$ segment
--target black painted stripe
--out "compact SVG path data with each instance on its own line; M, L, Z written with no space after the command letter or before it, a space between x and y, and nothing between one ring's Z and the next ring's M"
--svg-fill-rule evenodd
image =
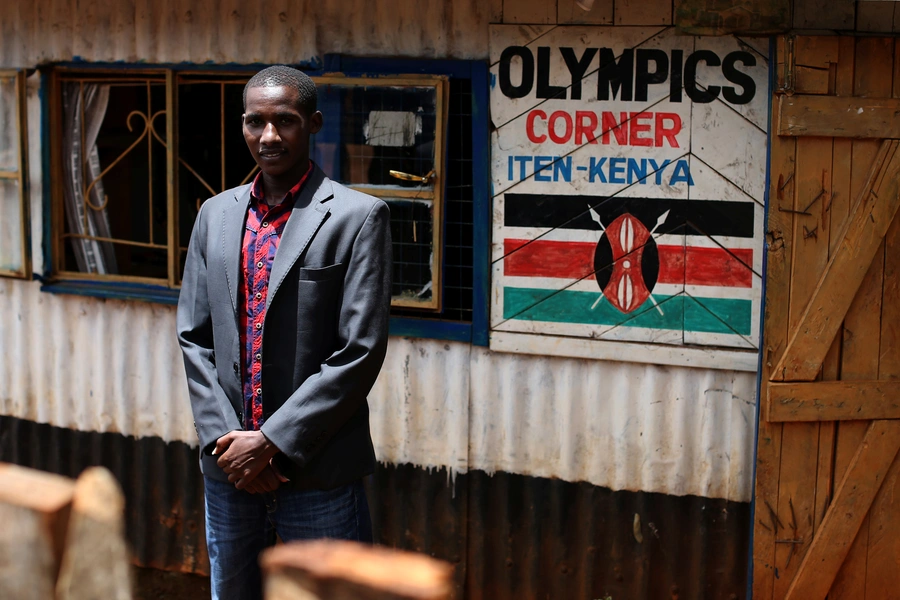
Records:
M512 227L578 229L599 231L600 227L593 220L588 210L589 205L594 207L605 227L623 213L631 213L651 231L659 218L666 210L670 211L664 223L656 230L656 234L670 233L675 234L752 238L754 233L755 202L749 201L726 201L680 200L653 198L630 198L595 196L506 193L504 199L504 225Z

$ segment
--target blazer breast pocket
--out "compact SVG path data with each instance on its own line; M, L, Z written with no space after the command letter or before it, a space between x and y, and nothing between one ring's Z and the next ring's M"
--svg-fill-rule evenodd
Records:
M299 268L299 281L324 281L341 277L343 274L344 266L341 262L336 264L323 267L303 267Z

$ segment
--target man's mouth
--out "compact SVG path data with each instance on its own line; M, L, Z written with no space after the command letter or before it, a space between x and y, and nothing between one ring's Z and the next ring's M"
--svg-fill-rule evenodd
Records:
M280 157L287 152L283 149L264 149L259 152L259 156L262 158L267 158L267 159Z

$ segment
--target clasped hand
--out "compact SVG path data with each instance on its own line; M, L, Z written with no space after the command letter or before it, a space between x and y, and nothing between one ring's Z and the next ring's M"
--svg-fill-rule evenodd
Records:
M218 439L213 454L219 456L217 463L228 476L228 480L234 484L237 489L244 490L254 494L274 491L284 482L288 481L270 461L280 450L259 431L231 431Z

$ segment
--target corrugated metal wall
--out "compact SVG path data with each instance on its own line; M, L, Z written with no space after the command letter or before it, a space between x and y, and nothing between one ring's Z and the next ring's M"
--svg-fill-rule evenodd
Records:
M459 58L481 58L487 55L486 24L500 19L500 0L467 0L370 2L365 0L343 0L339 2L314 2L310 0L273 0L249 4L238 0L138 0L126 2L40 0L35 2L5 2L0 5L0 65L7 67L27 67L46 62L78 59L101 62L202 63L301 63L313 61L329 52L366 56L387 56Z
M370 397L372 430L379 459L387 463L449 469L451 474L476 469L491 473L499 471L589 483L611 489L710 497L742 502L749 501L754 405L754 375L747 373L496 353L459 343L391 337L386 363ZM174 308L154 304L41 293L38 282L0 280L0 298L10 309L9 318L0 320L0 352L19 359L0 363L0 414L87 432L110 433L196 445L180 354L174 334Z

